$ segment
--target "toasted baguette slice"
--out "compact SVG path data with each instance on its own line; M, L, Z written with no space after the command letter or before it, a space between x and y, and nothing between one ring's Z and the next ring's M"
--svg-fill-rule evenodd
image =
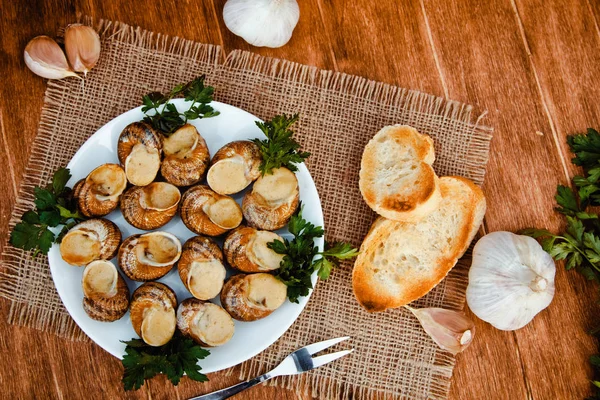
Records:
M459 177L441 177L440 184L442 200L437 210L418 222L399 222L380 218L376 220L363 242L353 270L353 287L356 298L366 310L375 312L402 306L422 297L440 282L454 266L467 249L482 222L486 207L485 198L480 188L467 179Z
M435 159L433 141L429 136L421 134L415 129L409 126L396 125L383 128L368 143L363 153L361 165L359 185L363 197L367 204L376 212L385 218L400 221L417 221L435 210L440 201L439 180L431 166Z

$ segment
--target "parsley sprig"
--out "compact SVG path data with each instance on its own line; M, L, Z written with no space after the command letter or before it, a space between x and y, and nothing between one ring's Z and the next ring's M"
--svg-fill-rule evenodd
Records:
M26 211L21 218L21 222L17 223L10 235L10 242L14 247L34 251L34 257L38 254L47 254L54 241L59 241L68 230L78 222L85 219L77 210L77 206L71 195L71 188L65 186L71 176L69 169L60 167L53 175L52 182L45 187L34 187L34 194L35 210ZM62 231L57 236L49 229L63 225Z
M288 286L287 295L291 302L298 303L298 298L307 295L312 287L311 276L317 270L319 278L326 280L330 275L332 269L339 265L340 260L352 259L358 255L358 250L348 243L344 242L337 242L323 252L319 252L318 247L314 244L314 239L324 236L324 229L305 220L302 216L302 206L298 210L291 218L288 225L289 232L295 237L291 240L285 239L284 241L276 240L268 244L269 248L273 249L276 253L285 255L279 269L275 271L275 276ZM322 256L315 260L318 255Z
M142 110L146 115L143 120L148 122L156 129L162 132L165 136L169 136L179 128L186 124L188 120L214 117L220 114L208 104L213 100L214 87L204 85L205 76L203 75L185 84L176 85L169 94L163 94L159 92L153 92L143 96L143 105ZM181 114L170 100L179 96L183 96L186 101L192 101L190 107Z
M142 386L145 380L164 373L174 385L178 385L184 372L190 379L201 382L208 381L208 377L200 372L201 368L198 364L198 361L208 356L210 352L189 339L176 332L175 336L165 345L157 347L147 345L142 339L134 339L122 342L126 344L125 355L122 360L124 371L122 380L125 390L137 390Z
M290 128L299 118L298 114L289 117L285 114L275 116L272 120L262 123L257 121L256 124L266 136L264 140L256 139L251 140L259 147L262 157L262 161L259 168L263 176L271 173L272 169L281 167L285 167L292 171L298 170L295 164L302 163L311 153L299 151L300 145L293 137L294 133Z
M600 206L600 133L594 129L589 128L586 134L579 134L567 137L567 143L575 156L572 160L573 164L583 167L584 175L573 177L574 188L562 185L558 185L555 199L558 205L556 210L566 216L567 225L565 231L558 234L554 234L545 229L528 228L520 232L540 240L543 248L547 252L556 260L565 260L565 266L567 270L575 269L587 279L600 281L600 227L599 214L590 209L591 206ZM589 360L594 369L595 378L600 377L600 355L593 355ZM599 379L592 379L592 383L597 389L596 394L588 398L600 400L600 383ZM599 334L599 327L591 334Z

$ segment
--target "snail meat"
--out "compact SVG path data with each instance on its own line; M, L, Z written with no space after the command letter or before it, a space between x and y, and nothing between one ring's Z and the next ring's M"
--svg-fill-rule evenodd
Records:
M225 283L220 297L221 303L227 312L234 318L241 321L253 321L266 317L283 304L287 297L287 286L272 275L267 273L259 273L255 274L239 274L232 277Z
M110 322L115 321L123 317L127 311L129 306L129 291L126 282L119 274L115 266L112 262L104 260L98 260L92 262L86 266L83 273L82 284L84 296L83 303L83 307L85 311L92 319L105 322Z
M181 194L176 186L165 182L154 182L146 186L135 186L129 189L122 195L120 204L121 210L126 221L136 228L146 230L156 229L168 223L175 215L181 198Z
M96 168L84 179L76 183L73 189L73 195L77 200L77 204L80 211L84 216L89 217L105 216L116 209L119 203L119 199L126 187L127 181L124 170L118 164L105 164Z
M181 257L177 264L178 271L183 284L194 297L201 300L208 300L218 296L223 286L226 275L226 270L223 264L223 254L217 244L211 239L207 237L197 236L189 239L184 245Z
M161 173L166 180L176 186L191 186L203 179L210 160L209 150L204 139L193 125L186 124L168 137L163 139L163 152L165 157L161 165Z
M274 270L280 267L280 264L283 259L283 255L277 253L268 247L268 243L278 240L283 241L281 237L275 233L268 231L263 231L250 227L239 227L228 235L224 243L224 252L228 262L232 267L244 272L261 272Z
M153 182L159 170L161 161L162 145L161 135L149 124L142 122L134 122L126 127L120 134L117 147L117 153L119 161L124 168L128 181L135 186L145 186Z
M148 281L157 279L167 274L179 259L182 251L181 243L175 236L170 233L161 231L157 231L139 235L133 235L124 240L119 249L118 254L119 266L126 276L135 281Z
M228 342L233 336L235 328L233 320L229 314L221 307L215 304L209 302L205 302L194 298L190 298L183 301L179 306L177 310L177 326L183 335L191 338L200 345L213 347L222 345Z
M260 174L259 167L262 159L258 146L252 142L243 140L241 141L235 141L227 144L217 151L212 160L207 176L208 185L216 192L225 195L237 193L241 191L254 181L259 178Z
M161 346L169 342L175 333L176 323L176 311L177 303L176 296L173 290L166 285L158 282L148 282L143 284L135 290L132 296L130 307L130 317L133 328L146 344L153 346Z
M116 255L121 239L121 233L118 227L112 222L105 219L98 218L92 219L79 223L69 230L63 238L60 245L60 252L64 261L71 265L78 266L86 265L95 260L110 260Z
M294 173L287 168L281 167L272 170L272 174L267 174L259 178L255 183L252 190L245 195L242 204L243 214L249 225L256 228L264 230L276 230L285 226L297 208L299 203L299 195L298 182Z
M243 218L242 211L240 207L233 198L216 193L207 186L203 185L197 185L187 190L183 195L180 208L180 213L182 220L188 229L196 233L211 236L217 236L226 232L239 226Z

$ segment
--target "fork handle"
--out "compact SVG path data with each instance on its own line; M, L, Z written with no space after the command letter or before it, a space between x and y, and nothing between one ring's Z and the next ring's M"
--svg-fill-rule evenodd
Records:
M268 380L273 377L268 373L248 381L240 383L224 389L204 395L198 396L188 400L221 400L226 399L244 390L252 387L263 382Z

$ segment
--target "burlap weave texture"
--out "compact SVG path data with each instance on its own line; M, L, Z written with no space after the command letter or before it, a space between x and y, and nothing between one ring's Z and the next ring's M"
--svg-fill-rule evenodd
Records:
M165 91L200 74L206 74L208 83L214 85L216 100L234 105L265 119L280 113L299 113L301 117L296 129L299 141L312 155L307 164L317 186L323 207L328 240L347 240L359 245L375 216L362 200L358 187L358 174L362 150L367 141L384 125L409 124L434 138L436 149L435 169L439 175L463 175L482 185L489 148L490 129L480 125L472 116L470 106L360 78L238 51L230 53L223 64L219 47L172 38L105 21L97 25L102 37L102 58L83 85L72 79L49 82L38 133L11 223L11 229L25 210L31 208L33 187L45 184L55 169L66 164L87 138L108 121L125 111L139 105L143 94L153 90ZM306 309L286 334L271 347L242 366L241 375L245 378L264 372L296 348L312 342L343 335L352 335L353 355L302 376L278 379L274 383L323 398L446 398L455 357L438 349L408 312L402 310L370 315L358 307L351 290L351 263L345 263L328 281L319 283ZM32 258L7 244L3 257L3 269L0 276L0 295L12 301L9 322L30 326L73 339L87 339L69 316L56 293L45 257ZM446 279L431 292L417 302L417 306L432 306L459 309L463 308L468 260L462 260Z

